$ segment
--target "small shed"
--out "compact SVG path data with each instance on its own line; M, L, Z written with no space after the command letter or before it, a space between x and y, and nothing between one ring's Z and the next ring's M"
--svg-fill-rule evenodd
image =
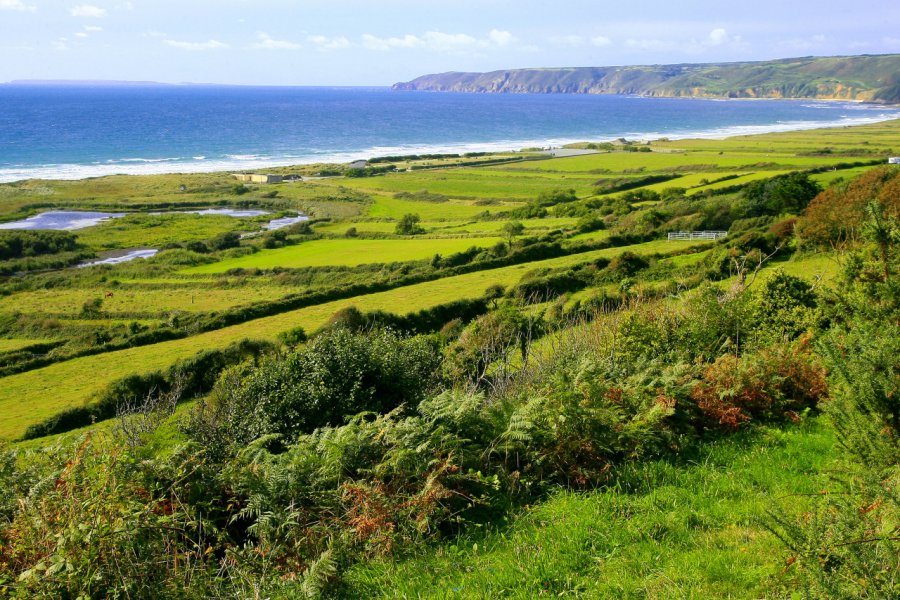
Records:
M349 168L354 169L361 169L366 168L367 164L367 160L357 160L350 163Z
M891 157L888 159L888 163L891 164L900 164L900 157Z

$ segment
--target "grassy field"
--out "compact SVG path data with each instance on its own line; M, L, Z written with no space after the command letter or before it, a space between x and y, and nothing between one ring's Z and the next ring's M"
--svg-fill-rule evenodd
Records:
M163 314L174 311L195 312L218 311L235 306L276 299L298 291L294 289L282 286L258 285L235 287L219 287L180 285L176 288L150 288L125 284L104 289L90 288L77 288L27 291L8 297L0 298L0 313L26 312L30 314L49 314L75 317L80 314L85 303L96 298L102 298L102 312L112 315L126 313ZM107 298L106 293L113 294Z
M158 215L134 214L118 219L113 219L78 232L79 241L89 247L98 251L142 246L147 247L158 247L168 244L207 240L225 232L236 231L256 231L272 217L265 216L252 218L237 218L219 215L170 214Z
M468 219L457 219L453 220L419 222L428 234L498 234L508 221L499 219L495 220L480 221ZM359 232L390 234L394 232L396 225L395 221L360 221L356 220L351 222L344 221L324 224L316 224L315 232L343 235L349 227L354 227ZM574 218L560 217L548 217L540 219L529 219L519 220L526 229L525 235L555 229L563 229L572 227L578 220Z
M680 174L676 179L646 186L653 191L686 186L689 194L729 187L793 170L881 158L900 146L900 120L868 126L738 137L721 140L653 141L652 152L616 152L488 166L411 171L364 178L339 177L268 186L251 186L248 192L237 196L229 173L130 177L117 176L78 181L30 181L0 185L0 219L34 212L34 206L140 211L173 210L214 206L255 206L274 212L291 208L334 219L313 227L322 233L340 237L350 226L386 239L320 239L194 267L202 258L181 265L150 261L97 269L40 274L39 283L21 288L11 279L0 298L0 321L9 327L24 315L32 319L19 330L7 330L0 352L18 348L28 340L56 338L57 319L67 326L100 329L133 321L150 325L163 322L176 312L212 312L268 300L303 290L271 273L236 278L223 275L229 268L264 269L399 262L452 254L474 246L489 247L502 239L501 228L511 219L496 215L522 206L546 191L572 187L580 198L592 198L597 180L658 174ZM16 437L27 424L90 399L109 382L129 374L162 368L201 349L219 347L245 337L271 338L296 324L314 330L337 310L350 305L402 313L481 294L492 283L511 285L531 269L566 266L623 251L613 249L465 275L319 305L173 341L64 362L0 380L0 438ZM206 241L226 231L254 231L269 218L241 219L207 215L133 215L78 232L79 242L95 250ZM522 220L526 236L566 229L569 241L602 240L608 231L571 235L578 218L551 216ZM832 258L800 255L791 261L770 265L804 277L833 278L840 268ZM409 212L419 215L430 237L394 238L395 221ZM867 167L823 172L812 177L822 184L861 174ZM638 246L632 249L645 254L672 251L676 246L660 241ZM84 303L102 297L100 315L82 315ZM672 263L682 267L699 256L673 258ZM320 167L287 168L312 175ZM740 177L718 182L719 178L734 174Z
M0 353L14 351L34 345L47 342L49 340L41 339L0 339Z
M574 596L605 598L773 598L792 581L793 572L786 568L787 553L762 524L765 514L780 498L791 497L792 510L799 512L808 501L802 495L818 493L829 482L823 471L837 455L832 431L814 420L786 431L768 429L736 439L706 445L697 455L676 463L662 461L625 468L621 483L599 491L583 493L561 492L519 514L506 526L485 531L477 528L469 535L417 550L411 558L358 564L350 573L348 597L415 598L522 598Z
M0 439L13 439L21 436L27 426L50 416L63 409L88 402L112 381L133 373L144 373L167 367L202 350L221 347L245 338L272 339L279 333L298 325L311 332L323 324L337 311L350 305L365 310L384 310L403 314L464 298L480 297L488 287L495 284L508 285L516 283L524 274L533 269L570 266L602 257L611 257L625 251L649 254L691 247L691 242L659 241L619 248L612 248L496 269L482 271L322 304L255 320L183 339L74 359L3 378L0 392Z
M373 203L368 208L366 213L368 217L398 219L409 213L417 214L425 221L444 219L450 219L471 218L484 213L491 214L509 210L522 204L518 202L499 202L488 204L477 204L472 200L449 200L445 202L429 202L400 199L385 195L373 195Z
M489 247L502 240L498 237L437 239L420 237L416 238L383 240L361 239L335 239L317 240L278 249L262 251L254 254L187 269L185 273L194 274L223 273L229 270L239 268L248 269L295 268L319 266L354 266L362 264L400 262L429 258L437 254L444 255L458 253L474 246Z

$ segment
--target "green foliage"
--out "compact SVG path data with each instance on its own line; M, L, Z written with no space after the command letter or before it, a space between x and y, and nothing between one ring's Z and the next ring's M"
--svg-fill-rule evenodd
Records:
M805 173L793 173L750 183L743 191L746 215L753 217L764 215L777 215L785 213L800 214L807 206L823 189Z
M368 411L384 413L406 404L414 406L434 385L438 360L435 344L426 337L402 337L388 330L356 333L344 327L337 327L320 333L305 346L285 355L271 358L242 380L237 390L230 386L215 390L208 412L198 418L212 419L205 429L216 430L230 442L240 445L264 435L277 433L289 441L320 426L340 424L349 416ZM224 414L228 420L216 422Z
M788 275L779 269L764 281L761 287L754 293L752 314L757 330L757 335L773 341L795 338L815 325L817 300L810 284L799 278Z
M419 225L420 219L419 215L410 213L407 213L398 221L394 232L399 235L414 235L424 233L424 229Z
M558 204L573 202L577 200L576 190L569 188L570 189L557 188L557 189L545 191L540 193L536 200L537 205L543 207L554 206Z
M301 344L306 342L308 338L303 327L297 327L293 328L279 334L278 338L280 342L289 348L294 348Z
M846 459L829 490L823 491L813 511L797 520L778 507L773 512L769 526L792 553L790 561L798 569L809 597L836 597L894 598L900 593L897 558L900 553L900 539L897 526L900 512L900 382L899 378L900 334L896 320L873 319L867 305L873 299L859 298L844 305L851 313L846 327L835 328L823 339L822 348L830 373L831 400L825 405L826 413L834 426L840 446L846 453Z
M75 251L78 247L77 240L74 234L63 231L0 230L0 261Z
M509 221L502 227L501 231L507 239L511 246L514 239L522 234L525 230L525 226L521 222L515 221Z

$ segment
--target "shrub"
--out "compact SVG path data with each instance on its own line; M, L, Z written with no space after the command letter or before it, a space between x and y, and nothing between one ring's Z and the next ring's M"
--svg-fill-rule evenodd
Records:
M690 393L703 417L701 426L736 430L749 421L776 421L797 418L803 410L816 407L818 402L825 397L827 388L824 369L813 364L806 343L792 345L781 345L750 355L740 357L729 354L723 355L705 370L701 380Z
M319 427L342 424L347 417L367 411L385 413L402 405L414 407L435 385L439 356L435 343L427 337L404 337L385 329L360 334L340 327L327 330L313 338L307 345L283 356L272 357L242 380L238 389L219 387L214 394L209 415L215 422L217 413L227 415L230 421L214 423L207 429L225 431L232 443L243 444L264 435L276 433L290 441Z
M424 229L419 225L420 219L419 215L411 213L407 213L397 223L395 229L395 233L399 235L414 235L424 233Z

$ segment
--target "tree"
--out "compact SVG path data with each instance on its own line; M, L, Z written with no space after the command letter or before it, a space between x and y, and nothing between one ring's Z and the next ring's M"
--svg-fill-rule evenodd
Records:
M510 245L511 246L515 237L521 236L525 229L525 227L520 221L510 221L503 226L501 231L506 237Z
M424 229L419 225L420 219L419 214L409 213L403 216L398 222L395 229L395 233L399 235L414 235L424 233Z
M776 215L784 213L800 214L821 191L821 187L805 173L793 173L754 182L748 185L744 192L745 205L748 216Z

